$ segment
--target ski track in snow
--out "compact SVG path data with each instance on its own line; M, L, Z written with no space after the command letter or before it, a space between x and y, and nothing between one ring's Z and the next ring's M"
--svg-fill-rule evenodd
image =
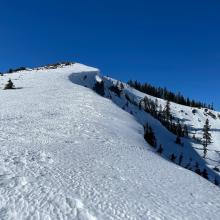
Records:
M4 220L15 219L41 219L50 220L57 219L74 219L78 220L115 219L176 219L219 219L220 207L220 193L219 188L193 173L167 161L157 155L148 147L143 138L143 128L133 117L116 106L109 100L99 96L89 89L75 84L68 79L73 72L80 78L79 72L86 72L91 75L97 74L98 70L78 64L72 66L53 70L44 70L15 73L10 76L15 85L23 88L18 90L0 91L1 106L0 115L0 219ZM5 84L9 76L0 77L1 86Z

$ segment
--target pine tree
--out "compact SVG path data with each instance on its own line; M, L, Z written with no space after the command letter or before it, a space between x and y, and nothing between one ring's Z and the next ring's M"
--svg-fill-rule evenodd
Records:
M163 153L163 148L161 144L160 145L157 151L160 155L161 154Z
M198 162L196 162L195 168L195 172L199 175L201 175L201 171L200 171Z
M181 139L179 135L177 135L176 138L175 143L180 145L181 143Z
M219 186L217 185L219 185L219 182L216 176L214 180L215 185Z
M189 137L189 134L187 125L184 125L183 131L184 129L184 135L185 137Z
M170 101L167 101L166 104L164 111L165 120L168 122L170 122L172 118L170 105Z
M207 147L210 143L211 145L212 137L211 139L210 127L211 127L209 123L209 121L207 118L204 126L203 129L203 150L204 156L202 157L206 158L207 154Z
M4 88L4 90L10 89L14 89L15 88L13 83L10 78Z
M142 108L142 101L140 101L138 106L140 111Z
M170 156L170 159L173 163L176 159L176 156L172 153Z
M155 136L153 131L151 127L147 124L145 127L145 131L144 136L145 140L153 147L156 148L157 145Z
M161 121L163 121L163 114L164 116L162 106L160 103L159 108L158 115L158 119Z
M105 94L104 82L103 81L99 82L97 81L94 86L94 88L93 88L95 92L102 96L106 95Z
M179 160L178 164L181 165L182 163L183 158L183 154L181 153L180 157L179 155Z
M179 137L183 137L184 136L184 132L181 124L180 123L179 119L176 127L176 132Z
M204 177L206 179L208 179L208 174L206 169L205 168L201 174L203 178Z

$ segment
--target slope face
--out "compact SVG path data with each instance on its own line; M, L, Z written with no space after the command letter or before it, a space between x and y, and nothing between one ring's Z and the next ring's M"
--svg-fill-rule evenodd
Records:
M79 64L75 64L70 66L51 70L44 69L14 73L10 77L17 87L23 88L15 90L0 90L1 105L0 112L1 145L0 162L0 219L138 219L219 219L220 205L220 193L218 188L204 179L161 158L152 151L143 138L143 128L132 116L116 106L109 100L101 97L88 88L75 84L85 79L85 75L90 78L90 83L98 73L98 70ZM6 75L0 78L2 88L10 75Z
M120 107L131 114L144 126L148 124L152 127L156 137L157 143L156 151L161 144L163 151L162 156L170 160L173 154L174 162L190 170L200 173L207 172L207 178L218 186L220 182L220 141L220 113L218 112L207 109L192 108L174 103L170 103L171 114L173 118L172 123L177 123L179 122L188 129L189 137L181 138L181 144L175 144L176 136L167 129L156 117L144 110L143 101L146 98L154 103L158 106L155 112L163 111L166 107L166 101L162 99L156 98L140 92L132 88L128 85L108 77L102 77L98 80L103 82L104 92L104 96L110 99ZM208 118L211 126L212 143L208 145L207 154L205 160L203 157L204 154L202 142L203 132L202 130L206 120ZM90 86L91 82L87 85L85 81L81 81L82 85ZM142 105L140 108L140 102Z

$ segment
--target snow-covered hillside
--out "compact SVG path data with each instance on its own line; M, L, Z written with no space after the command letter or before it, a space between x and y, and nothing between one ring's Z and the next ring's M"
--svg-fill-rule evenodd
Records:
M173 136L158 122L153 118L145 113L137 110L135 105L129 105L129 111L133 111L133 116L117 106L123 104L123 99L115 97L111 100L100 96L90 89L94 86L96 80L101 80L97 69L74 63L76 64L50 69L42 68L5 75L0 77L0 87L3 88L10 76L17 89L11 90L0 90L1 109L0 107L0 129L0 219L78 219L82 220L107 219L214 219L219 219L220 207L220 192L219 187L190 171L170 162L159 155L144 141L142 124L146 119L158 132L156 138L164 144L170 144L170 148L177 148L173 144ZM197 116L191 115L189 108L172 104L173 113L185 119L188 124L199 131L205 117L200 110ZM196 155L193 144L184 145L185 155L192 152L195 159ZM217 141L219 125L218 121L212 121L213 135ZM124 89L132 96L137 99L144 95L130 88ZM210 149L214 150L219 149L215 141ZM209 152L209 156L218 160L218 155ZM104 77L106 85L113 81L109 78ZM197 154L198 160L202 157ZM202 121L200 126L198 118ZM188 116L183 115L186 111Z

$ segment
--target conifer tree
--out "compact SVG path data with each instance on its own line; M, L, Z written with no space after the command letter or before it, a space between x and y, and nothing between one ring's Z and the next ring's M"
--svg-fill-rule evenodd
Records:
M216 176L214 180L215 185L219 186L217 185L219 185L219 182Z
M181 143L181 139L179 135L177 134L175 143L180 145Z
M182 163L183 158L183 154L181 153L179 157L179 161L178 164L181 165Z
M184 125L184 129L183 127L184 131L184 135L185 137L189 137L189 134L187 125Z
M157 151L160 155L161 154L163 153L163 148L161 144L160 145Z
M14 89L15 88L13 83L10 78L4 88L4 90L10 89Z
M168 122L170 122L172 118L171 114L170 101L167 101L166 104L164 111L165 120Z
M106 95L105 94L104 88L105 90L104 86L104 82L103 81L99 82L97 81L94 86L94 88L93 88L95 92L102 96Z
M176 159L176 156L172 153L170 156L170 159L173 163Z
M206 179L208 179L208 174L206 169L205 168L201 174L203 178L204 177Z
M201 172L199 168L199 163L197 161L195 167L195 172L199 175L201 175Z
M210 127L209 121L207 118L204 126L203 129L203 150L204 156L202 157L206 158L207 154L207 145L208 147L209 143L210 145L212 140L210 131L211 125Z
M145 131L144 136L145 139L152 147L156 148L157 144L156 143L156 139L153 131L151 127L150 125L149 127L148 123L145 127Z

